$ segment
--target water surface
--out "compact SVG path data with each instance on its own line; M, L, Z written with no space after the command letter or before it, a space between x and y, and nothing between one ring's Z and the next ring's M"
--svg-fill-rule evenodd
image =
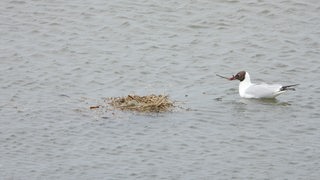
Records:
M320 5L318 1L308 0L303 2L281 1L209 1L205 0L171 1L166 2L117 0L71 1L4 0L0 2L0 157L0 176L4 179L80 179L282 179L317 179L320 175L319 87L320 31ZM167 94L182 107L164 114L146 114L88 109L92 105L102 104L105 97L123 96L131 93L142 95L151 94ZM280 96L275 100L250 100L240 98L237 91L238 82L229 82L214 75L217 73L228 76L241 70L248 70L254 82L265 81L269 83L300 84L295 92L289 92Z

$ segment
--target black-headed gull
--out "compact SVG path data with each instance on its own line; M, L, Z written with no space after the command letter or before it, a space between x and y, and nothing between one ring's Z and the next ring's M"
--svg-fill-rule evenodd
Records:
M241 97L246 98L274 98L288 90L296 90L292 87L298 85L298 84L283 86L279 84L264 84L266 83L261 84L257 84L251 83L251 81L249 73L245 71L240 71L235 75L228 79L231 80L238 80L240 81L239 88L239 93Z

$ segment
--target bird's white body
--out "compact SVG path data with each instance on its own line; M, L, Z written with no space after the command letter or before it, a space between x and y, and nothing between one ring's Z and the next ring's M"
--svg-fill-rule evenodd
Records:
M245 76L244 80L241 81L239 85L239 95L244 98L274 98L281 94L285 92L286 91L281 90L282 86L283 85L277 84L257 84L251 83L251 81L250 76L248 72L245 72Z
M251 81L249 73L245 71L241 71L229 78L222 76L221 76L217 74L219 77L227 79L231 81L235 80L239 80L240 81L239 86L239 95L244 98L274 98L285 92L288 90L296 91L295 90L294 86L296 86L300 84L295 84L283 86L279 84L257 84L251 83Z

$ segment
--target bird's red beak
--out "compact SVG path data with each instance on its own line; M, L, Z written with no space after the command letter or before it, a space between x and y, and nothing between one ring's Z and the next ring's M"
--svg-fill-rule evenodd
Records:
M236 80L235 76L233 75L232 77L228 78L228 80Z

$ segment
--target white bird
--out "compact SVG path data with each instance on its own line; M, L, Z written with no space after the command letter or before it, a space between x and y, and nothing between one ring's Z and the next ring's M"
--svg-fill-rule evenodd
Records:
M296 86L298 85L298 84L283 86L279 84L264 84L266 83L261 84L257 84L251 83L251 81L249 73L245 71L240 71L235 75L228 79L231 80L238 80L240 81L239 86L239 95L244 98L274 98L287 91L288 90L295 90L295 89L291 87Z

